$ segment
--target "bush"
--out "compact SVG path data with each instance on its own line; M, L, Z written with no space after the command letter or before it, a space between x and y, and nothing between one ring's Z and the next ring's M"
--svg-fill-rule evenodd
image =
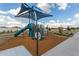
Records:
M11 32L9 31L8 29L7 33Z
M10 32L13 33L12 29Z
M3 33L7 32L5 31L1 32Z
M72 26L71 29L75 30L74 26L73 28Z

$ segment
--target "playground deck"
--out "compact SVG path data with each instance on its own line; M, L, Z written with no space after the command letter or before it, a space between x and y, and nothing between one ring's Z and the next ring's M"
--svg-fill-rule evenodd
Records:
M36 40L34 40L29 37L25 34L23 34L23 36L16 37L12 37L12 39L10 36L9 40L8 40L4 43L0 45L0 51L11 48L21 45L24 45L25 48L29 50L28 51L33 55L36 55ZM49 35L45 38L39 41L38 46L38 54L41 55L50 49L54 47L60 43L65 40L65 37L60 36L50 33L47 34ZM6 39L6 38L5 37L5 39Z

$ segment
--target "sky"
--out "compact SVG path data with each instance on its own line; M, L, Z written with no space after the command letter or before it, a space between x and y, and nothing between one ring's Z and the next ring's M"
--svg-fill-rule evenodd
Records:
M34 5L35 6L36 6L42 10L42 12L46 12L45 13L53 15L52 17L48 17L40 19L38 22L40 24L42 24L46 26L53 27L61 27L59 26L65 27L69 26L74 27L79 27L79 7L78 9L79 3L51 3L53 4L49 3L35 3L33 4L27 4L30 6ZM0 27L4 26L7 27L11 27L16 26L23 27L29 23L28 21L30 21L26 18L25 20L25 18L21 18L15 17L18 13L20 11L21 3L0 3Z

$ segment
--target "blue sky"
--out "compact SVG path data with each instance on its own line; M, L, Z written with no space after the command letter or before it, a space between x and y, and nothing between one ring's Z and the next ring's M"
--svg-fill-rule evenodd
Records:
M11 9L15 9L14 8L16 9L18 6L19 8L21 4L17 3L1 3L0 5L0 9L6 11Z
M58 26L64 26L62 27L71 26L76 26L74 27L79 26L78 21L79 23L79 6L78 8L79 4L77 3L55 3L49 4L51 3L45 4L47 3L41 4L43 3L36 3L38 4L34 4L36 6L43 10L43 12L53 15L53 17L49 17L45 18L39 20L39 23L51 26L51 27L55 26L53 27ZM22 26L28 24L28 20L27 20L23 18L16 18L15 15L19 12L21 4L19 3L3 3L1 4L0 5L0 18L1 16L0 22L0 26L6 26L4 25L9 26L7 25L11 26L10 25L14 26L16 24L17 25L18 23L18 26ZM30 4L30 5L34 5L32 4Z

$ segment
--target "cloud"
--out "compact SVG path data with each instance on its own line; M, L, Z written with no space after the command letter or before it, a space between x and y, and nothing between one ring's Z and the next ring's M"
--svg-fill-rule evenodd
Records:
M75 13L72 18L73 19L72 23L73 23L75 27L79 27L79 13Z
M74 16L74 18L79 20L79 13L76 13Z
M37 6L38 7L43 10L43 11L47 13L51 12L51 9L49 8L54 7L54 4L52 3L38 3Z
M11 16L14 16L19 12L20 8L21 7L19 7L15 9L11 9L7 11L0 10L0 27L4 26L7 27L15 27L13 26L23 27L26 25L20 21L18 21L14 18ZM8 15L9 14L11 15Z
M61 10L66 10L68 6L68 3L57 3L58 9Z
M42 24L42 22L38 22L38 24Z
M72 17L73 18L68 18L61 22L61 20L50 20L49 22L45 23L45 26L47 26L47 25L51 28L56 28L61 26L67 28L67 26L74 27L79 27L79 13L75 13Z
M5 13L8 13L14 15L18 15L16 14L20 11L20 7L19 7L15 9L10 9L10 10Z
M61 27L59 26L65 27L69 26L74 27L79 27L79 13L74 14L71 18L64 19L66 20L62 22L59 20L53 21L55 20L50 20L49 22L45 23L45 26L49 25L47 26L52 27ZM52 6L55 7L54 3L53 5L52 5L44 3L44 4L39 3L36 5L42 9L42 10L46 12L50 12L52 10L50 9ZM63 10L64 12L67 8L72 7L67 3L56 3L56 5L57 5L59 10Z
M0 14L8 14L15 15L19 12L20 8L21 7L19 7L15 9L11 9L7 11L4 11L0 10Z
M73 20L70 18L67 19L68 23L69 22Z
M6 12L1 10L0 9L0 14L6 14Z
M38 3L37 6L38 7L43 10L43 11L47 13L51 12L51 9L52 7L55 8L55 4L53 3ZM69 7L71 6L67 3L56 3L56 5L57 5L59 10L65 10Z
M63 26L61 27L67 28L67 26L71 26L71 28L74 24L72 20L72 22L66 21L60 22L62 21L56 20L50 20L49 22L45 23L45 28L47 26L51 28L57 28Z
M79 27L79 13L75 13L72 17L71 19L73 19L69 22L73 24L73 27Z
M19 27L23 24L19 21L17 21L13 18L12 18L9 16L0 15L0 27L5 26L6 27L10 27L19 26Z
M56 21L52 20L50 20L49 23L56 23Z

